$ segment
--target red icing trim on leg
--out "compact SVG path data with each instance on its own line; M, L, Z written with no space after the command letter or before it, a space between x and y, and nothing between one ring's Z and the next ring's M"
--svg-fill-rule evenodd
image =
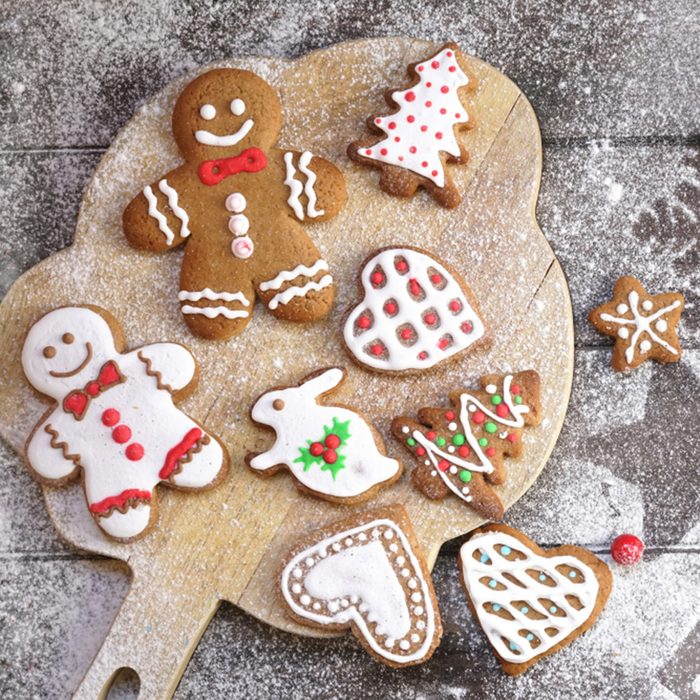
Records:
M151 495L148 491L136 489L128 489L115 496L110 496L98 502L90 504L89 509L93 514L104 514L112 508L122 509L129 499L138 499L147 501L151 501Z
M169 450L162 468L159 473L159 477L164 480L168 478L176 468L178 462L197 442L203 435L202 431L198 428L192 428L179 443Z

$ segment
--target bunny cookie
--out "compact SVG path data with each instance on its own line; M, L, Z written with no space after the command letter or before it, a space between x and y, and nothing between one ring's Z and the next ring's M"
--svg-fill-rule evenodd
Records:
M320 370L306 377L298 386L271 389L260 396L250 410L253 422L273 428L277 435L275 443L266 452L247 454L246 461L250 468L264 475L274 474L285 465L292 473L300 490L336 503L352 503L368 500L378 488L397 481L402 472L402 464L384 455L384 445L378 433L361 415L344 406L318 404L319 400L339 386L346 376L345 370L336 367Z
M304 323L326 317L334 300L333 280L328 265L298 222L323 222L337 215L346 197L343 176L333 164L306 151L302 153L274 148L282 123L281 105L274 89L254 73L236 69L217 69L203 74L187 85L177 100L173 114L173 135L186 162L143 189L124 211L123 224L127 241L135 248L159 253L186 244L180 278L179 307L190 330L203 338L224 339L241 333L250 320L256 293L275 317Z

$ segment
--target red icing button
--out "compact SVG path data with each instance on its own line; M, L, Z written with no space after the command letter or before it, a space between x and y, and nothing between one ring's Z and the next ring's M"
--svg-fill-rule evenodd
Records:
M461 308L461 304L458 300L454 300L450 302L449 307L451 311L456 312L460 311L462 307Z
M436 132L435 137L439 140L443 138L443 136L442 132Z
M418 356L418 357L420 360L424 360L428 358L427 352L423 351L421 351Z
M467 321L461 324L461 329L465 334L470 333L472 332L473 328L473 323Z
M386 313L392 315L396 313L397 309L397 307L395 303L391 302L387 302L384 308Z
M439 68L440 63L436 60L433 60L431 64L432 68L436 69Z
M433 177L436 177L438 175L438 171L437 170L433 170L431 173Z
M441 93L445 94L449 92L449 87L447 86L442 86L441 89Z
M144 455L144 449L142 445L138 443L132 443L127 446L125 453L127 458L132 461L139 461Z
M507 437L508 441L509 441L513 443L517 442L518 438L517 434L513 433L510 433Z
M426 132L428 128L427 125L422 125L420 128L421 132ZM427 163L426 163L422 166L425 167L427 166Z
M438 348L442 350L446 349L447 348L449 344L449 340L446 338L442 338L438 343Z
M437 316L433 313L429 313L425 315L424 320L426 324L431 325L435 324L437 320Z
M118 423L120 419L120 413L116 409L112 408L108 408L103 412L101 420L104 425L108 427L112 427Z
M445 413L445 419L449 421L453 421L455 418L455 414L453 411L449 411Z
M505 403L502 403L496 406L496 413L499 417L504 418L508 416L509 412L509 410Z
M404 339L409 339L411 338L413 334L410 328L404 328L401 332L401 337Z
M402 272L406 270L408 266L405 260L399 260L396 264L396 269L401 272Z
M456 67L455 66L451 66L448 68L449 72L454 72L456 71Z
M429 440L433 441L436 437L436 433L434 431L430 431L426 433L426 438Z
M90 382L86 387L85 391L91 396L95 396L99 393L100 387L99 382Z
M114 441L120 444L126 443L130 440L132 433L131 429L126 425L123 424L116 426L112 432L112 437Z
M415 100L415 93L412 91L410 91L406 93L405 97L406 101L411 102Z
M376 344L371 347L371 351L375 356L379 356L382 354L383 350L382 346L378 344Z
M373 285L379 285L384 281L384 277L382 273L378 272L374 272L371 276L370 279Z
M416 455L420 456L424 456L426 452L424 448L422 447L417 447L416 450Z
M495 448L491 447L490 447L485 450L485 453L487 457L491 457L495 456L496 452Z
M445 113L446 115L447 110L445 108L441 108L440 110L440 114L444 115Z
M409 149L410 153L415 154L417 150L418 149L414 146L411 146Z
M382 148L381 150L380 148L380 154L384 156L386 156L388 152L386 148Z
M452 51L447 51L446 55L449 57L452 57L453 54Z
M366 316L360 316L358 319L357 323L360 328L365 329L369 328L371 325L371 320Z
M413 123L415 120L415 116L413 115L409 115L407 116L407 120L409 123Z
M446 460L442 459L438 464L438 468L442 471L446 471L449 467L449 462Z
M477 410L472 414L472 418L475 424L480 424L484 423L486 417L484 413L481 411Z
M392 121L393 122L389 122L388 127L390 129L395 129L397 125L396 126L396 122Z
M521 390L519 386L519 385L514 384L512 385L511 386L511 393L516 394L520 394Z
M470 454L470 449L467 445L463 445L458 448L458 455L461 457L468 457Z

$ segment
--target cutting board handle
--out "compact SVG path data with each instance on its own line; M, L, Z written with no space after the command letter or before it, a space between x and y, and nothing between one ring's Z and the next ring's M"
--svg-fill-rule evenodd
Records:
M77 700L106 699L115 679L121 669L131 669L138 675L140 683L139 698L158 700L171 698L201 637L218 607L220 601L196 587L174 587L171 582L134 579L129 591L100 649L74 695Z

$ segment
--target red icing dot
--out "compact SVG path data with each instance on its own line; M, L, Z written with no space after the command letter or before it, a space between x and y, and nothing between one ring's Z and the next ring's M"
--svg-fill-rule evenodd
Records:
M514 384L512 385L511 386L511 393L516 394L520 394L521 390L519 386L520 385Z
M417 69L420 73L421 72L424 70L424 66L423 65L419 65Z
M363 329L367 329L368 328L372 325L371 322L370 318L367 316L360 316L357 321L358 326Z
M462 331L466 334L471 333L473 330L473 325L471 322L467 321L463 323L462 323L460 327Z
M86 387L85 391L91 396L95 396L99 393L100 387L99 382L90 382Z
M324 442L327 447L334 450L340 445L340 437L334 434L331 434L326 437Z
M438 348L442 350L446 349L448 346L450 341L446 338L442 338L438 343Z
M449 462L446 460L442 459L438 464L438 469L440 469L440 471L446 471L449 467Z
M495 456L496 452L495 448L491 447L490 447L485 450L485 453L487 457L491 457Z
M459 447L457 452L459 456L464 458L469 456L471 451L470 452L470 448L466 445L463 445Z
M424 360L428 358L427 352L423 351L421 351L418 356L418 357L420 360Z
M436 177L438 175L438 171L437 170L433 170L431 173L433 177Z
M455 113L455 119L459 119L461 118L461 114L459 112Z
M372 150L370 149L366 149L365 153L367 154L365 155L369 155L368 156L372 154Z
M388 152L386 148L382 148L381 150L380 148L380 153L382 156L386 156Z
M445 419L449 421L453 421L455 418L455 414L453 411L449 411L445 413Z
M425 449L423 447L420 447L416 448L416 455L420 456L424 456L426 453Z
M139 461L144 455L144 449L142 445L138 443L130 443L125 450L125 454L128 459L132 461Z
M112 437L114 441L120 444L126 443L130 440L132 433L131 429L126 425L123 424L116 426L112 432Z
M426 100L425 106L428 108L432 107L432 101L428 100L427 102Z
M483 424L486 418L485 414L481 411L477 410L472 414L472 418L475 424Z
M449 307L451 311L456 312L460 311L462 307L460 302L457 300L452 300L449 305Z
M444 115L445 113L446 115L447 110L445 108L441 108L440 110L440 114Z
M430 88L432 85L432 83L431 82L427 82L426 85L426 87Z
M431 275L430 279L433 284L440 284L442 281L442 276L436 273L432 275Z
M324 445L320 442L313 442L309 448L309 451L312 456L320 456L324 451Z
M406 101L411 102L415 100L415 93L412 91L410 91L406 93L405 97Z
M404 339L409 339L411 338L413 334L411 329L409 328L403 328L401 332L401 337Z
M430 431L426 433L426 438L431 441L435 440L436 436L436 434L434 431Z
M395 303L391 302L387 302L385 305L384 309L386 313L391 315L395 314L397 310L397 306Z
M422 161L421 165L425 168L429 166L428 165L427 161Z
M393 138L395 142L400 142L400 138L401 137L397 136Z
M409 148L409 152L413 154L415 154L417 150L418 149L414 146L412 146Z
M421 288L419 284L415 278L409 280L410 287L410 291L413 296L420 296L421 292Z
M426 324L431 325L435 324L437 320L437 316L433 313L429 313L425 315L424 320Z
M508 441L509 441L513 443L517 442L518 438L517 434L513 433L510 433L507 437Z
M451 66L448 68L449 72L454 72L456 71L456 67L455 66Z
M408 115L407 118L407 122L409 123L413 123L415 120L415 116L413 115Z
M436 60L433 60L431 64L432 68L436 69L439 68L440 63Z
M376 124L380 124L381 122L381 118L376 118L375 121Z
M374 344L376 345L371 346L371 352L376 356L378 356L382 354L383 350L382 346L378 344Z
M428 127L426 126L428 125L422 125L420 128L421 132L426 132Z
M399 260L396 264L396 269L401 272L405 271L408 267L407 262L404 260Z
M452 57L453 53L452 51L447 51L446 55L449 57Z
M323 459L326 463L330 464L334 464L337 460L337 453L333 450L328 449L323 454Z
M396 124L393 120L392 122L389 122L388 127L390 129L395 129L397 125Z
M443 138L443 136L442 132L436 132L435 137L439 140Z
M383 283L384 281L384 275L380 272L373 272L370 278L371 282L375 285L379 285Z
M398 159L401 163L404 159L404 157L402 156L398 156Z
M504 418L508 416L509 412L509 410L507 406L503 403L502 403L497 406L496 407L496 413L499 417Z
M445 94L449 92L449 87L445 85L441 87L441 93Z
M103 412L102 417L102 422L105 426L110 427L114 426L119 422L120 418L120 412L113 408L108 408Z

